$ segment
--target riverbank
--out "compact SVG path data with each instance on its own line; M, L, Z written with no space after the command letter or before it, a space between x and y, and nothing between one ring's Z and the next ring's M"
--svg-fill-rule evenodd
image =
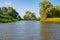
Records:
M8 23L20 21L16 19L0 19L0 23Z
M19 21L19 19L11 17L12 16L7 16L3 15L5 16L1 15L0 16L0 23L7 23Z
M44 20L41 20L41 22L55 22L60 23L60 18L48 18Z

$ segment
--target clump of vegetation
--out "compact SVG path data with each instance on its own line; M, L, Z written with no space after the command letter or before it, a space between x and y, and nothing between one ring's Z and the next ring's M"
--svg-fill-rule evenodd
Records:
M19 12L15 12L17 11L11 7L6 8L8 7L3 7L1 8L0 9L0 22L5 23L10 22L19 21L21 18L18 13Z
M40 5L41 9L40 10L41 19L45 20L47 18L60 18L60 6L56 5L58 6L53 6L49 1L45 0L41 2Z
M36 16L35 13L28 11L26 11L24 17L23 15L24 19L25 20L36 20Z

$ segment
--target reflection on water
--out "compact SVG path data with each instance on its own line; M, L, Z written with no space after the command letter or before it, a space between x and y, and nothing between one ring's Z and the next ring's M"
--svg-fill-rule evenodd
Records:
M60 25L56 23L41 23L41 34L42 40L60 40Z
M40 22L36 21L19 21L21 22L12 23L0 24L0 40L40 40Z
M60 40L60 24L54 23L42 23L38 21L19 21L21 22L10 23L0 24L0 40Z

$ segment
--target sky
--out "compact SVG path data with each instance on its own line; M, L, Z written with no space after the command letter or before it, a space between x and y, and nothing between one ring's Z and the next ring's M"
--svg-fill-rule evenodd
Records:
M23 19L23 15L24 15L26 11L30 11L35 13L38 18L40 16L39 11L40 7L39 6L39 2L43 1L41 0L0 0L0 7L5 6L6 7L10 6L14 8L19 14ZM60 0L48 0L54 5L60 5Z

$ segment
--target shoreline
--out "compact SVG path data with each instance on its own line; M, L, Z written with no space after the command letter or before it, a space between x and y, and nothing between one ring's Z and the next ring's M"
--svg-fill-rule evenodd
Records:
M41 22L53 22L60 23L60 18L46 18L45 20L41 20Z

